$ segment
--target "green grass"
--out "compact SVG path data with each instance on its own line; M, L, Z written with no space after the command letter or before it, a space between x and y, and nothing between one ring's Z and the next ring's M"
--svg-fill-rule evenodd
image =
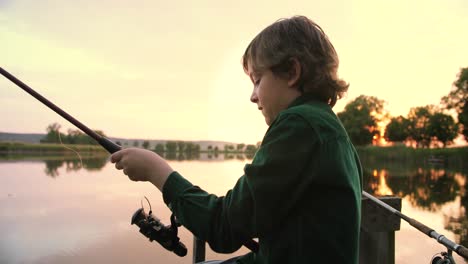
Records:
M443 156L448 158L453 157L464 157L468 161L468 147L448 148L437 148L427 149L417 148L417 149L404 146L392 146L388 147L368 146L363 147L356 147L357 151L362 155L371 155L377 158L383 158L393 160L405 160L409 157L414 158L424 158L434 156Z
M363 167L372 166L376 166L384 168L388 167L399 168L403 170L410 168L425 167L443 167L447 169L462 171L468 171L468 147L448 148L420 149L416 149L403 146L378 147L376 146L366 146L364 147L356 147L360 157ZM440 162L434 162L434 159L438 161Z
M65 154L69 153L75 155L74 152L66 148L67 147L72 149L80 153L100 153L104 154L107 153L105 149L98 145L88 145L52 144L35 144L15 142L0 142L0 154L19 154L23 155L28 154L45 154L49 155L54 154Z

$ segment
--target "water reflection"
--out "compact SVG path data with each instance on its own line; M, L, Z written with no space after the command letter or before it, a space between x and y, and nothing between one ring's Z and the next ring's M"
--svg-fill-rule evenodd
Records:
M53 178L60 176L59 169L63 167L65 168L66 172L77 171L81 169L84 169L88 171L101 170L105 165L108 160L108 156L82 158L81 160L71 155L70 157L66 157L47 159L43 159L46 165L45 174ZM254 154L234 153L210 153L190 152L188 153L168 152L159 154L167 160L172 161L189 161L193 160L202 161L211 161L236 160L242 161L252 159Z
M442 213L444 221L443 225L445 229L454 233L456 242L468 247L468 214L467 171L461 171L453 170L442 164L419 164L415 163L387 162L383 164L375 164L368 162L364 159L363 162L365 180L364 185L365 190L376 195L395 195L407 200L412 207L435 213Z
M208 153L192 152L168 152L164 153L157 153L161 156L170 161L175 160L182 161L187 160L210 161L235 160L241 160L239 161L249 160L253 159L255 153L228 153L212 152Z
M99 261L101 255L114 256L113 251L99 245L110 244L109 248L119 247L121 253L117 259L124 259L130 256L125 250L129 245L138 244L139 254L147 256L138 258L137 262L152 262L161 260L161 255L171 263L190 263L190 257L179 259L166 252L160 246L151 244L138 233L134 226L129 226L129 218L139 206L142 195L149 195L153 207L158 216L167 224L170 215L160 196L151 185L133 183L118 173L108 161L108 156L101 157L83 157L82 163L75 157L24 157L0 161L0 228L4 237L0 241L0 263L43 263L72 263L75 258L75 263L102 263L110 261ZM394 195L404 198L403 213L415 218L444 234L455 234L449 238L462 245L468 246L468 216L467 167L411 162L369 161L364 155L362 159L365 177L364 190L377 195ZM235 184L245 164L252 158L243 154L201 153L197 155L162 155L167 159L185 176L192 182L197 183L210 192L222 195ZM396 233L406 248L411 247L411 257L421 253L426 257L435 253L434 249L423 248L421 252L417 248L418 244L423 244L428 238L424 236L418 237L404 229ZM25 250L36 256L48 256L37 262L25 260L20 250ZM192 235L185 229L183 240L190 248ZM119 239L126 238L117 244L112 242L115 234ZM211 255L210 259L220 259L226 256ZM47 237L47 243L40 242L40 237ZM72 252L72 258L62 252ZM129 263L133 261L129 260L114 263ZM22 164L15 164L17 160L21 160ZM430 240L429 245L438 243ZM404 254L397 251L397 264L399 254ZM43 245L39 251L37 244ZM70 177L77 174L81 177ZM59 179L51 182L51 178Z
M162 197L152 185L132 182L107 161L107 157L83 159L83 166L77 159L71 160L65 157L16 157L18 158L0 161L0 230L2 235L0 239L0 264L73 263L176 263L187 264L191 263L191 251L193 235L184 228L179 229L179 235L190 251L186 258L179 258L156 243L151 243L138 232L138 227L130 225L131 216L141 205L140 200L146 195L151 202L153 213L166 224L170 223L169 218L170 212L163 202ZM225 162L182 161L169 162L192 182L202 182L207 191L221 195L234 185L243 167L243 162L229 160ZM230 256L216 254L207 248L207 259L224 259ZM235 254L245 254L247 250L242 249ZM45 174L45 167L55 178Z
M366 185L366 189L377 195L387 195L394 194L400 197L407 197L413 206L423 208L430 211L435 211L440 210L440 206L445 203L452 201L458 196L464 193L465 188L464 181L456 181L454 176L458 174L458 178L466 179L466 174L457 173L443 169L425 168L417 168L407 171L407 176L403 177L393 176L391 169L374 169L372 173L366 170Z
M44 160L46 167L44 171L46 175L47 175L53 178L60 176L59 169L65 167L67 173L73 171L77 171L81 169L84 169L88 171L98 171L102 169L105 165L108 159L107 157L98 157L88 158L76 159L76 157L72 158L52 159Z
M374 195L381 196L393 195L393 193L392 189L388 186L387 181L388 170L383 169L379 171L377 169L373 169L372 172L372 177L369 177L374 180L368 182L369 183L370 189Z

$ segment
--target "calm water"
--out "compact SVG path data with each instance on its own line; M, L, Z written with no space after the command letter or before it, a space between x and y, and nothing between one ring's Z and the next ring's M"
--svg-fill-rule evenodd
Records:
M77 160L53 159L45 160L24 158L20 160L0 160L0 264L36 263L192 263L192 235L184 229L179 229L181 239L189 250L188 256L181 258L165 250L156 242L151 243L138 232L138 227L130 225L131 216L139 208L142 197L147 196L151 202L153 211L164 223L169 224L170 211L164 206L160 193L151 184L131 182L105 159L94 159L84 160L84 169ZM467 173L451 169L446 166L432 165L422 166L378 165L365 162L366 170L365 188L369 193L392 194L403 197L403 213L420 221L458 243L468 246L468 220L466 208L468 208ZM172 166L195 184L210 192L221 195L234 185L248 159L241 160L236 158L225 160L221 157L211 161L202 156L202 160L183 161L179 160L170 161ZM402 221L401 230L396 233L396 263L428 263L432 256L445 248ZM227 259L230 255L217 254L208 250L206 259ZM247 249L241 249L236 255L246 253ZM456 257L457 263L467 263L460 258Z

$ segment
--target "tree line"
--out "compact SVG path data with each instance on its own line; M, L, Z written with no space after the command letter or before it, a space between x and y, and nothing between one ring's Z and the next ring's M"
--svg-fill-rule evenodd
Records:
M188 141L167 141L164 143L157 143L152 149L150 146L150 141L145 140L140 144L140 140L136 140L132 143L134 147L140 147L151 150L159 154L166 153L183 153L189 156L195 153L205 152L220 153L255 153L259 147L255 145L242 143L238 144L225 144L222 149L214 145L208 145L206 150L201 150L201 145ZM47 126L46 131L47 132L43 139L40 140L41 143L56 143L84 145L99 145L96 141L84 133L77 129L69 129L66 134L60 132L61 125L57 123L54 123ZM96 133L102 136L106 137L105 133L100 130L95 130ZM122 146L121 141L116 141L116 144Z
M196 153L201 151L201 148L199 144L194 144L193 142L183 141L168 141L164 143L158 143L152 148L149 140L145 140L141 142L141 147L140 144L140 140L135 140L133 143L133 147L139 147L152 150L158 153L172 152L181 153ZM122 146L122 143L120 141L116 141L116 144ZM129 143L125 143L126 146Z
M46 134L43 139L40 140L40 143L58 143L69 144L90 145L99 145L95 140L79 130L69 129L67 134L60 132L61 125L57 123L53 123L48 125L46 129ZM99 130L94 130L98 135L106 137L103 131Z
M159 154L166 153L185 153L190 156L191 153L198 153L202 152L215 153L254 153L258 150L258 146L251 144L246 144L242 143L238 144L225 144L222 149L215 145L208 145L206 150L202 150L200 145L189 141L167 141L164 143L157 143L152 150ZM150 149L150 142L146 140L142 142L141 147L146 149ZM140 142L134 141L133 147L138 147ZM120 145L120 142L115 142Z
M337 114L346 129L352 141L356 145L366 145L370 144L383 137L386 141L393 142L403 142L418 147L443 146L444 147L453 143L454 139L461 133L468 142L468 67L460 70L449 94L441 98L439 107L435 105L419 106L411 108L407 116L403 116L391 117L384 107L385 101L375 97L362 95L347 104L342 112Z

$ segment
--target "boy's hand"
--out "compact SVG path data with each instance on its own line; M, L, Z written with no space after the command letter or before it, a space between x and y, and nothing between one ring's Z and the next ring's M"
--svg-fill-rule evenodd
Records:
M136 148L127 148L114 153L111 157L111 162L114 163L116 168L123 171L132 181L148 181L154 184L157 188L161 190L168 177L174 170L170 167L166 161L157 154L148 150Z

